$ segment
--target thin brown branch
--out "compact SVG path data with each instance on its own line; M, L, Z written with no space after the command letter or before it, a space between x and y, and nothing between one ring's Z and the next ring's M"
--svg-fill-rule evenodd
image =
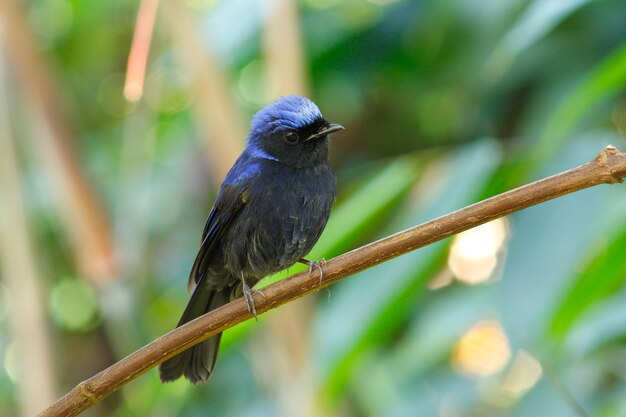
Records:
M620 183L626 175L626 155L610 145L593 160L586 164L490 198L446 215L374 242L325 262L323 278L316 271L299 273L263 289L263 294L255 294L256 311L260 314L327 286L346 277L404 254L492 220L561 196L600 184ZM165 360L215 334L251 318L244 300L238 299L174 330L145 346L91 378L81 383L40 415L48 417L57 416L73 416L92 406L117 389Z

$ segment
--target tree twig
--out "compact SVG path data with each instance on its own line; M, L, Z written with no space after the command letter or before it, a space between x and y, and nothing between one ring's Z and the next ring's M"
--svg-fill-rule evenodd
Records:
M561 196L600 184L611 184L621 182L626 175L626 154L619 152L614 146L608 146L591 161L581 166L498 195L438 218L374 242L325 262L323 277L314 268L312 272L301 272L263 289L263 294L254 294L257 315L332 284L346 277L404 254L492 220ZM213 335L252 317L243 299L238 299L172 331L143 347L100 373L81 383L47 409L41 413L40 417L73 416L92 406L117 389L165 360Z

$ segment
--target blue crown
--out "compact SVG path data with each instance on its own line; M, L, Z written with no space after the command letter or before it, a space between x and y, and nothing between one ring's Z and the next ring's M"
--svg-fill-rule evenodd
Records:
M291 95L282 97L269 104L254 115L252 122L251 137L261 134L273 134L280 131L291 130L295 130L311 124L323 118L322 114L318 108L312 101L307 98L300 96Z

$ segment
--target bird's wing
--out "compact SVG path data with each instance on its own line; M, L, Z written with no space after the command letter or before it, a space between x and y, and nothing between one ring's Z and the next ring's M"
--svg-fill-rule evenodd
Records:
M191 292L206 272L210 261L217 244L224 233L246 204L249 186L251 182L251 178L244 178L243 180L229 184L223 184L217 199L205 225L202 243L191 270L188 283L188 288Z

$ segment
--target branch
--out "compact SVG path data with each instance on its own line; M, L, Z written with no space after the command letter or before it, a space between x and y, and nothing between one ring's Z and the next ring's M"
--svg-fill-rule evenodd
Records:
M614 146L609 146L593 160L581 166L498 195L438 218L374 242L325 262L322 279L316 271L298 273L263 289L263 295L254 293L257 315L265 312L334 283L346 277L404 254L492 220L561 196L600 184L611 184L621 182L626 175L626 154L619 152ZM92 406L122 386L160 363L215 334L251 318L244 300L241 298L210 312L170 332L145 346L91 378L81 383L39 415L40 417L73 416Z

